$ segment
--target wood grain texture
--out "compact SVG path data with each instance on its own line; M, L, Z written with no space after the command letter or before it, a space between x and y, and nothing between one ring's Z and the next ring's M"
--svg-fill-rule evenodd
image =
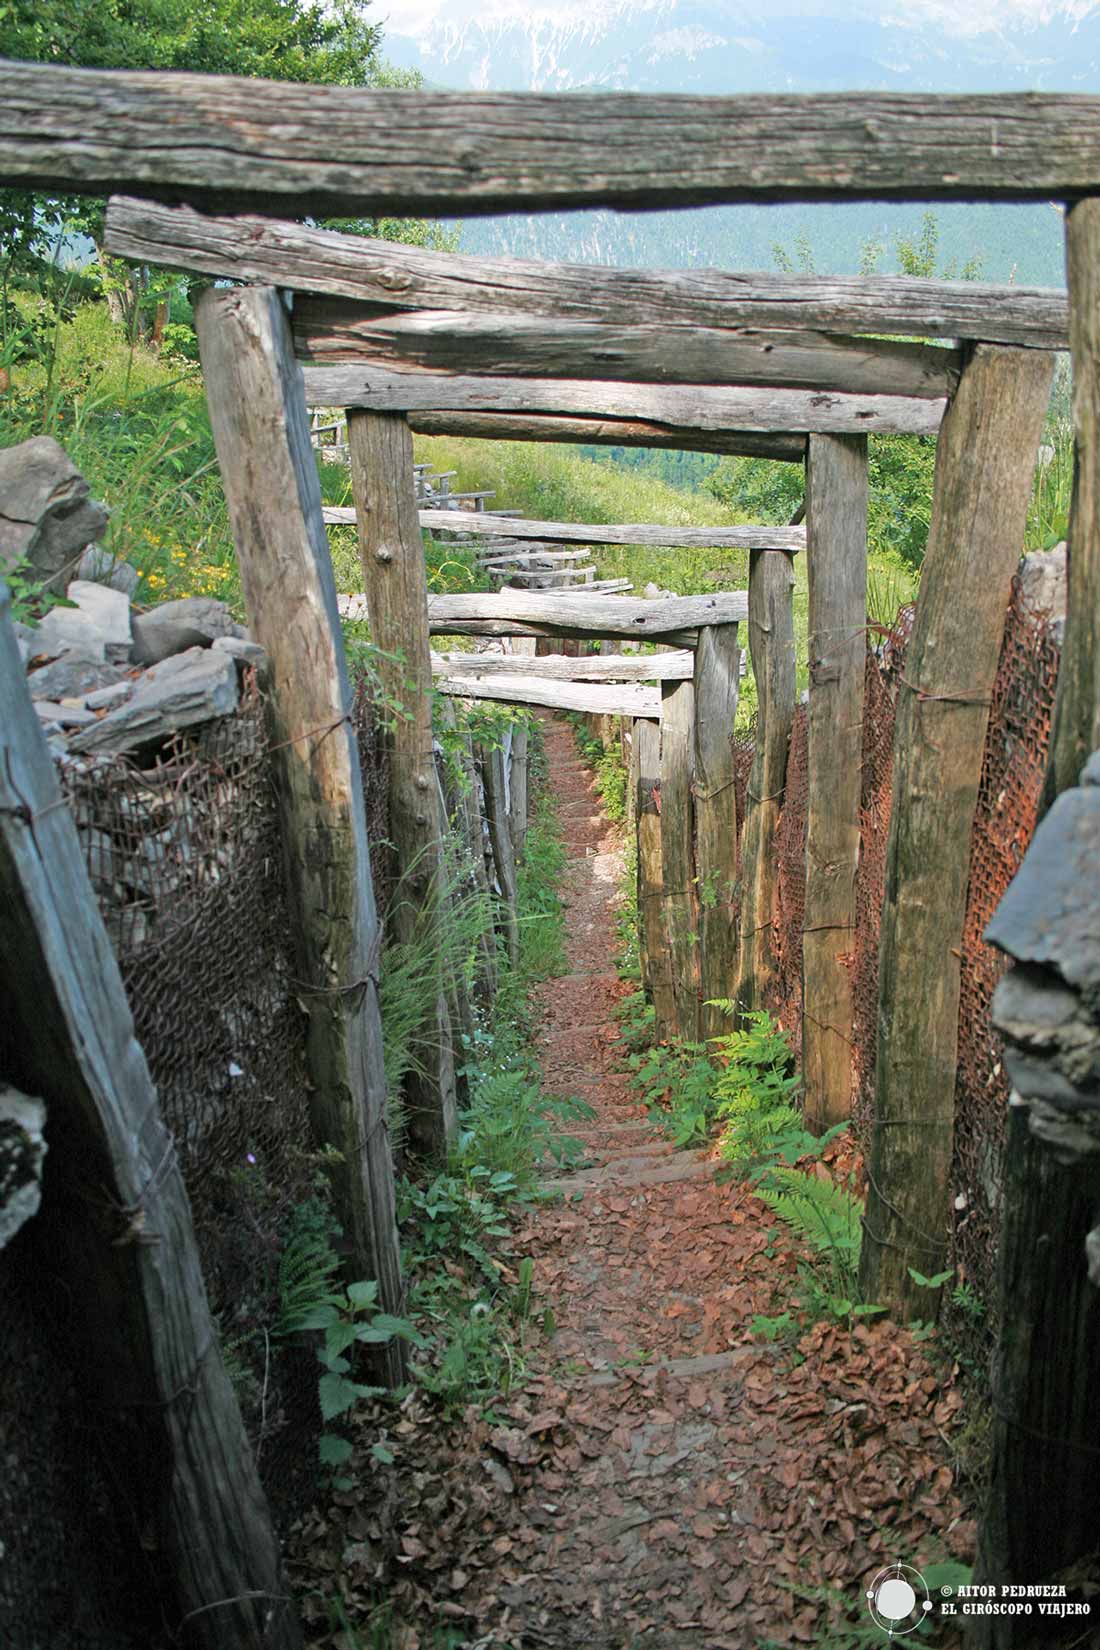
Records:
M842 393L941 398L953 392L960 366L959 352L947 347L875 338L859 338L808 330L782 330L671 324L623 324L523 315L472 316L456 310L380 316L354 301L306 295L295 302L293 321L298 358L318 365L355 364L397 372L456 376L569 378L663 384L746 385L829 390Z
M1068 347L1068 313L1064 290L897 276L826 276L782 273L629 269L462 255L353 236L259 216L217 218L187 207L119 197L109 202L106 223L107 250L140 262L355 300L391 310L458 310L470 314L522 314L631 325L771 328L998 341L1055 349Z
M668 953L674 1011L673 1035L691 1041L698 1041L700 1005L699 919L694 844L693 788L695 777L695 691L693 682L663 682L661 688L660 803L664 938Z
M542 656L533 664L534 652L513 642L513 656L490 653L432 654L432 674L460 680L485 675L505 677L536 675L550 680L593 683L614 682L641 682L690 679L694 672L693 654L687 650L671 650L645 655L614 654L579 658L550 655Z
M686 528L655 524L582 524L497 516L490 513L469 514L427 509L420 511L420 524L432 531L450 530L488 539L499 537L520 540L532 539L555 543L638 545L674 548L781 548L796 552L805 546L806 533L803 527L776 527L749 525Z
M738 949L736 918L737 880L737 817L733 736L738 703L741 650L737 625L708 627L700 632L694 671L695 731L694 824L699 930L700 978L700 1031L705 1038L730 1030L729 1017L721 1010L707 1004L714 999L732 999L735 993Z
M378 930L357 746L350 718L352 699L300 374L292 353L287 316L277 292L259 289L207 290L196 303L195 318L209 409L251 633L267 652L272 684L271 717L278 762L281 824L302 1001L306 1007L311 1116L317 1139L341 1153L331 1175L336 1211L351 1245L355 1277L377 1278L386 1310L400 1315L404 1300L395 1220L392 1159L386 1128L387 1101L377 989ZM394 1383L404 1378L404 1359L399 1342L383 1353L384 1373Z
M507 774L503 749L499 746L475 744L475 749L485 801L485 811L499 895L500 919L512 968L518 966L520 945L517 904L516 862L509 822Z
M852 946L855 923L855 884L859 858L862 775L862 729L866 650L867 527L868 488L867 449L863 437L810 437L807 465L809 617L808 792L803 952L802 1058L807 1126L819 1134L851 1113L853 1010L851 976L846 960Z
M513 729L509 786L509 822L517 867L525 863L529 805L529 753L530 735L527 721L520 721ZM532 662L536 656L537 642L532 638L514 638L510 644L512 656L509 663L532 670L539 669Z
M15 186L100 194L122 191L241 209L289 210L292 215L462 215L599 206L654 208L744 201L895 200L1027 200L1075 197L1100 188L1100 99L1082 95L1007 94L955 96L869 93L716 97L590 93L548 94L366 90L190 74L83 70L7 62L0 65L0 172Z
M5 590L0 589L0 697L6 710L0 728L0 993L5 1004L0 1046L6 1078L47 1105L49 1164L42 1207L20 1236L20 1264L33 1268L48 1309L64 1316L81 1355L81 1399L95 1412L98 1444L109 1453L113 1480L136 1520L123 1537L135 1547L139 1525L145 1536L144 1564L134 1566L161 1595L141 1602L156 1609L176 1642L213 1650L231 1642L245 1650L295 1650L301 1641L294 1608L281 1572L280 1550L211 1316L179 1161L134 1027L126 993L85 867L84 856L28 693Z
M635 819L637 835L637 898L639 918L639 962L641 982L648 998L653 1005L658 1032L665 1036L675 1025L675 1008L665 931L661 817L658 796L660 781L660 730L656 721L636 720L632 728L632 748L636 754L633 763L636 778Z
M376 663L387 699L404 707L405 714L394 718L386 736L389 753L389 830L401 876L389 906L393 934L399 943L436 952L442 967L443 894L443 820L437 803L432 721L432 678L428 624L426 570L412 482L412 438L401 415L354 412L348 414L348 444L362 574L369 608L372 641L380 652ZM406 1078L404 1098L410 1139L421 1155L442 1163L458 1138L454 1051L441 973L414 1044L415 1061Z
M901 1321L928 1312L928 1292L916 1289L907 1269L931 1275L940 1270L947 1250L958 1027L960 956L973 824L989 711L1011 584L1022 548L1028 501L1052 374L1052 357L1038 352L979 346L961 381L938 447L932 518L913 631L907 649L895 724L892 800L880 945L876 1098L861 1268L863 1295L902 1312Z
M452 750L457 774L450 763L444 764L444 775L450 780L446 796L449 816L459 836L468 877L466 885L483 901L486 911L490 911L492 897L486 865L486 834L480 779L475 762L472 742L468 730L459 728L454 704L445 698L439 708L441 725L453 734ZM479 939L474 990L484 1015L490 1014L495 1000L498 974L496 937L491 921L487 921Z
M411 410L409 416L410 427L417 433L476 439L495 439L686 450L735 456L760 457L783 462L803 462L805 451L805 437L735 430L705 431L639 419L542 415L523 413L475 413Z
M709 624L736 623L747 617L747 595L743 592L653 599L579 594L575 592L531 593L508 590L504 592L430 596L427 604L432 633L447 633L445 627L454 624L454 634L461 634L459 626L464 622L512 623L551 626L554 633L582 636L607 636L640 640L667 640L673 634ZM526 634L523 629L500 634Z
M769 1003L776 974L775 923L777 904L777 830L784 799L790 738L796 703L796 667L792 596L795 580L790 558L782 552L754 551L750 554L748 635L750 655L757 692L757 724L754 756L747 787L742 836L742 862L739 917L739 944L736 1001L742 1014L762 1009Z
M1097 616L1100 611L1100 321L1100 199L1094 198L1075 204L1066 220L1066 247L1070 302L1070 344L1072 368L1072 412L1074 435L1074 477L1068 536L1068 605L1043 803L1044 812L1062 790L1076 785L1084 761L1100 744L1100 645Z
M660 694L657 688L635 683L622 684L568 681L540 676L532 672L528 675L466 675L456 678L441 676L435 681L438 690L453 697L489 700L604 716L660 717Z
M396 373L356 366L306 366L303 371L310 406L363 407L378 411L538 412L593 417L635 417L698 430L756 430L770 434L818 432L936 434L944 411L943 401L871 394L852 395L787 389L738 389L543 378L468 378Z

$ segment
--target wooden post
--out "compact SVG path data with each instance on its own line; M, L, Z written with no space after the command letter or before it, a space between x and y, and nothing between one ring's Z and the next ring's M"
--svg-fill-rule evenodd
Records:
M697 888L699 908L701 999L700 1024L703 1037L715 1036L731 1029L729 1017L718 1008L705 1006L710 999L732 999L736 988L738 942L735 913L737 886L737 828L733 737L738 700L741 650L737 625L702 627L695 654L695 828Z
M529 733L528 724L525 720L516 724L513 735L511 771L509 793L509 814L514 853L517 864L522 864L525 859L529 804L528 797L528 765ZM534 658L537 643L534 638L512 638L511 649L513 655Z
M795 581L790 556L782 551L753 550L749 559L749 645L757 695L756 741L742 829L742 870L736 998L742 1014L764 1008L776 971L774 932L777 893L776 836L784 796L790 737L796 701L796 679L792 593Z
M389 909L393 937L439 958L439 975L430 991L418 1042L418 1062L405 1083L410 1140L424 1156L443 1159L458 1138L453 1049L443 985L441 944L445 915L441 889L443 824L435 784L432 720L432 684L424 552L412 478L412 437L403 415L354 411L347 414L350 463L362 570L373 641L383 654L377 663L387 694L405 707L389 738L391 765L389 808L390 833L401 875Z
M469 733L464 731L458 739L455 758L459 772L450 803L451 811L462 839L474 892L485 901L486 919L479 946L478 993L483 1008L488 1009L495 997L497 981L497 947L491 919L492 898L486 866L485 843L485 825L481 805L481 785ZM444 699L441 708L441 719L444 726L457 730L457 719L453 702Z
M508 801L506 791L506 770L503 750L498 746L475 747L479 754L488 828L501 898L502 917L510 963L515 968L519 959L519 932L517 910L516 870L508 819Z
M855 927L866 640L867 530L867 444L862 436L811 436L807 456L809 624L808 787L803 955L802 1049L806 1124L816 1134L851 1115L853 1005L848 960Z
M1100 640L1097 633L1097 615L1100 610L1100 323L1100 197L1089 197L1067 207L1066 239L1074 440L1074 478L1068 537L1068 605L1052 731L1050 759L1043 798L1044 811L1063 790L1077 784L1080 770L1091 751L1100 745Z
M942 1269L947 1250L949 1173L952 1161L961 946L974 814L988 720L1011 583L1021 551L1036 453L1048 399L1053 357L1043 352L980 344L976 349L944 422L937 453L933 511L913 633L907 649L895 723L892 801L880 946L876 1100L861 1269L862 1296L910 1316L927 1316L932 1296L914 1284L909 1268L931 1275Z
M352 700L299 367L293 359L288 320L279 294L269 288L203 292L194 311L211 419L252 635L268 653L272 686L270 710L280 777L280 802L287 883L293 913L299 995L306 1008L311 1117L317 1140L339 1154L330 1170L336 1211L353 1251L348 1270L377 1281L385 1310L400 1314L403 1302L377 986L380 935L373 893L359 760L350 712ZM387 1378L398 1384L405 1374L400 1342L386 1356Z
M674 1007L674 1035L689 1041L698 1041L700 989L698 911L693 833L692 791L695 768L695 689L691 681L661 683L660 810L665 943L668 951Z
M49 1158L42 1206L18 1240L45 1293L59 1287L82 1355L77 1377L128 1505L131 1539L148 1534L148 1563L163 1566L161 1605L172 1640L202 1650L294 1650L301 1640L281 1569L279 1547L211 1317L179 1161L139 1044L119 970L92 891L70 811L66 807L30 700L4 591L0 598L0 864L2 1051L5 1078L46 1103Z
M655 793L660 782L660 727L657 721L637 719L633 722L632 741L636 777L637 885L639 963L642 986L654 1008L658 1033L663 1038L674 1031L675 1011L663 917L662 822Z

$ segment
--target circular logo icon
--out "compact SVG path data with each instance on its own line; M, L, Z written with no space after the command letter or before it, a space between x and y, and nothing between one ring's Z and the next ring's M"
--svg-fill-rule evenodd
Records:
M933 1609L933 1603L922 1575L913 1567L898 1561L878 1572L867 1591L869 1613L876 1625L890 1638L902 1636L914 1632L921 1622Z

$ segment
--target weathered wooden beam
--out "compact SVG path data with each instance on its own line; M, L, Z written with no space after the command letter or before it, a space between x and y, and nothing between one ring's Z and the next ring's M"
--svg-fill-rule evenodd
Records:
M1074 445L1074 474L1068 537L1068 596L1065 634L1061 654L1048 769L1043 797L1044 811L1062 791L1077 784L1080 771L1090 752L1100 745L1100 639L1097 616L1100 612L1100 321L1100 197L1074 204L1066 219L1066 252L1069 289Z
M570 563L583 563L590 553L588 547L576 550L555 549L548 545L537 549L494 553L490 551L477 551L476 559L479 566L487 570L499 567L531 567L548 570L563 569Z
M590 265L459 255L353 236L262 217L218 217L142 199L115 198L108 203L106 249L135 261L356 300L391 310L455 310L497 316L514 313L622 324L793 329L998 341L1058 350L1068 347L1068 309L1064 290L896 276L865 277L692 270L606 269ZM450 428L426 433L491 434ZM558 439L598 440L588 435Z
M737 623L747 617L747 594L735 591L709 595L652 599L580 594L574 591L555 593L507 591L491 593L469 593L430 597L427 604L432 632L460 634L462 622L545 625L555 633L590 637L603 635L640 640L667 640L675 633L710 624ZM529 634L523 628L502 630L500 634Z
M509 820L515 858L518 866L525 864L529 806L529 728L526 720L521 720L513 729L511 767L509 777ZM537 642L532 638L516 638L511 643L512 657L510 663L533 670L540 670L532 661L536 658Z
M330 1170L336 1211L350 1243L355 1276L377 1279L385 1310L400 1314L403 1304L377 988L378 934L358 752L351 723L352 699L300 373L291 351L287 314L276 291L257 289L207 290L196 303L195 318L209 409L251 632L267 652L272 679L271 714L279 773L283 850L293 912L298 992L308 1017L307 1042L311 1114L318 1141L337 1152ZM388 1377L403 1379L404 1362L397 1343L387 1358Z
M701 633L695 656L694 689L695 711L695 774L693 787L697 901L699 910L700 1028L703 1037L716 1036L731 1029L729 1017L720 1009L707 1005L715 999L732 1000L735 991L738 953L736 915L737 881L737 817L733 736L738 703L741 652L737 625L707 627Z
M740 1012L746 1013L766 1008L776 973L775 922L777 895L776 835L784 798L790 737L796 703L796 671L792 592L795 582L790 556L782 552L754 551L750 555L748 632L750 653L757 693L755 752L748 782L742 836L742 860L737 987L735 994Z
M441 724L456 734L451 749L457 775L449 762L443 772L452 780L447 793L448 808L462 845L474 894L483 900L486 912L486 923L479 937L476 990L483 1011L487 1014L491 1011L497 989L497 951L495 934L490 917L492 896L486 867L486 831L481 802L481 787L469 732L459 727L454 704L445 698L440 705Z
M702 430L756 430L770 433L936 434L944 413L943 401L867 393L856 395L790 389L726 388L540 378L466 378L390 372L356 366L306 366L303 370L310 405L364 407L379 411L539 412L594 417L633 417Z
M516 862L509 824L507 774L503 751L499 745L475 745L475 751L481 775L486 808L486 818L500 896L500 911L510 963L514 969L519 963L520 945L517 904Z
M453 436L461 438L545 442L683 450L802 463L805 453L805 438L801 435L732 430L706 431L653 421L622 418L541 415L530 413L490 413L409 410L409 425L417 434Z
M866 653L867 531L868 484L867 447L864 438L812 436L807 461L809 613L808 792L802 986L802 1058L807 1126L816 1134L849 1117L851 1109L853 999L848 958L854 937L862 780L862 726Z
M465 675L455 678L444 676L436 679L439 691L454 697L489 700L597 715L641 717L660 717L660 694L657 688L635 683L621 684L565 681L536 674L533 664L529 675Z
M90 884L71 812L65 805L27 688L5 589L0 588L0 925L0 993L4 1006L0 1043L5 1079L47 1104L49 1165L41 1208L20 1235L21 1265L31 1268L46 1307L65 1319L79 1354L77 1382L123 1499L140 1521L145 1572L152 1572L162 1596L148 1600L175 1641L204 1650L295 1650L302 1640L281 1570L280 1550L212 1320L180 1166L134 1026L122 979ZM126 1532L137 1550L138 1524Z
M653 1007L659 1035L667 1035L675 1025L675 1010L664 921L664 895L662 865L662 823L659 803L660 771L660 727L654 720L636 720L631 728L636 788L635 819L637 834L637 883L639 966L642 985Z
M402 416L348 411L348 440L362 573L371 619L371 637L379 652L377 665L387 697L404 707L404 714L393 718L386 734L390 760L389 829L401 878L389 906L393 934L399 942L441 959L446 913L441 891L443 867L443 821L436 803L426 571L411 476L413 439ZM458 1135L454 1056L441 974L434 991L427 992L424 1021L416 1037L416 1060L405 1082L405 1100L410 1138L422 1155L444 1162Z
M673 1035L692 1042L699 1038L700 972L697 889L694 844L693 787L695 776L695 684L686 681L661 683L660 808L664 931L664 941L668 952L674 1010Z
M582 682L642 682L691 679L694 670L693 655L689 650L670 650L647 655L617 654L579 658L551 655L541 656L535 664L530 663L534 653L513 644L513 656L491 653L432 654L432 674L460 680L473 676L526 676L534 674L552 680Z
M446 521L447 512L421 510L420 525L430 530L449 529L488 539L499 537L520 540L534 539L554 543L579 543L587 545L642 545L673 548L779 548L794 552L805 548L806 536L805 528L748 525L683 528L658 524L583 524L497 516L490 513L471 515L457 529L453 515Z
M403 373L482 377L563 378L654 383L823 389L842 393L941 398L953 392L960 367L959 352L949 347L813 331L661 324L625 324L525 315L474 316L455 310L383 315L351 300L306 295L295 302L293 324L298 358L319 365L352 364Z
M1053 358L1042 353L979 345L961 381L938 447L932 517L914 626L899 689L895 728L892 798L880 947L876 1097L861 1267L863 1295L901 1312L900 1322L928 1312L929 1293L914 1286L909 1267L931 1276L942 1268L947 1249L958 1031L960 958L974 816L989 713L1012 578L1018 565L1037 450L1049 393Z

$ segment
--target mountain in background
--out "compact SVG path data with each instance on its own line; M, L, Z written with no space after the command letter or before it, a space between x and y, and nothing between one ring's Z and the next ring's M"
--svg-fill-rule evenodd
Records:
M854 0L783 0L765 16L758 7L699 0L484 0L411 0L386 23L386 54L396 65L418 68L430 84L458 89L726 93L801 93L860 90L911 92L1100 91L1100 0L964 0L965 13L949 0L889 0L873 8ZM797 263L796 244L806 243L821 273L855 272L867 242L883 247L879 269L896 269L896 238L919 236L924 207L906 204L857 203L849 205L714 208L647 214L593 212L467 220L461 226L463 251L634 266L774 268L776 243ZM960 269L977 259L984 279L1048 285L1064 284L1060 215L1048 204L997 206L937 206L942 264Z

